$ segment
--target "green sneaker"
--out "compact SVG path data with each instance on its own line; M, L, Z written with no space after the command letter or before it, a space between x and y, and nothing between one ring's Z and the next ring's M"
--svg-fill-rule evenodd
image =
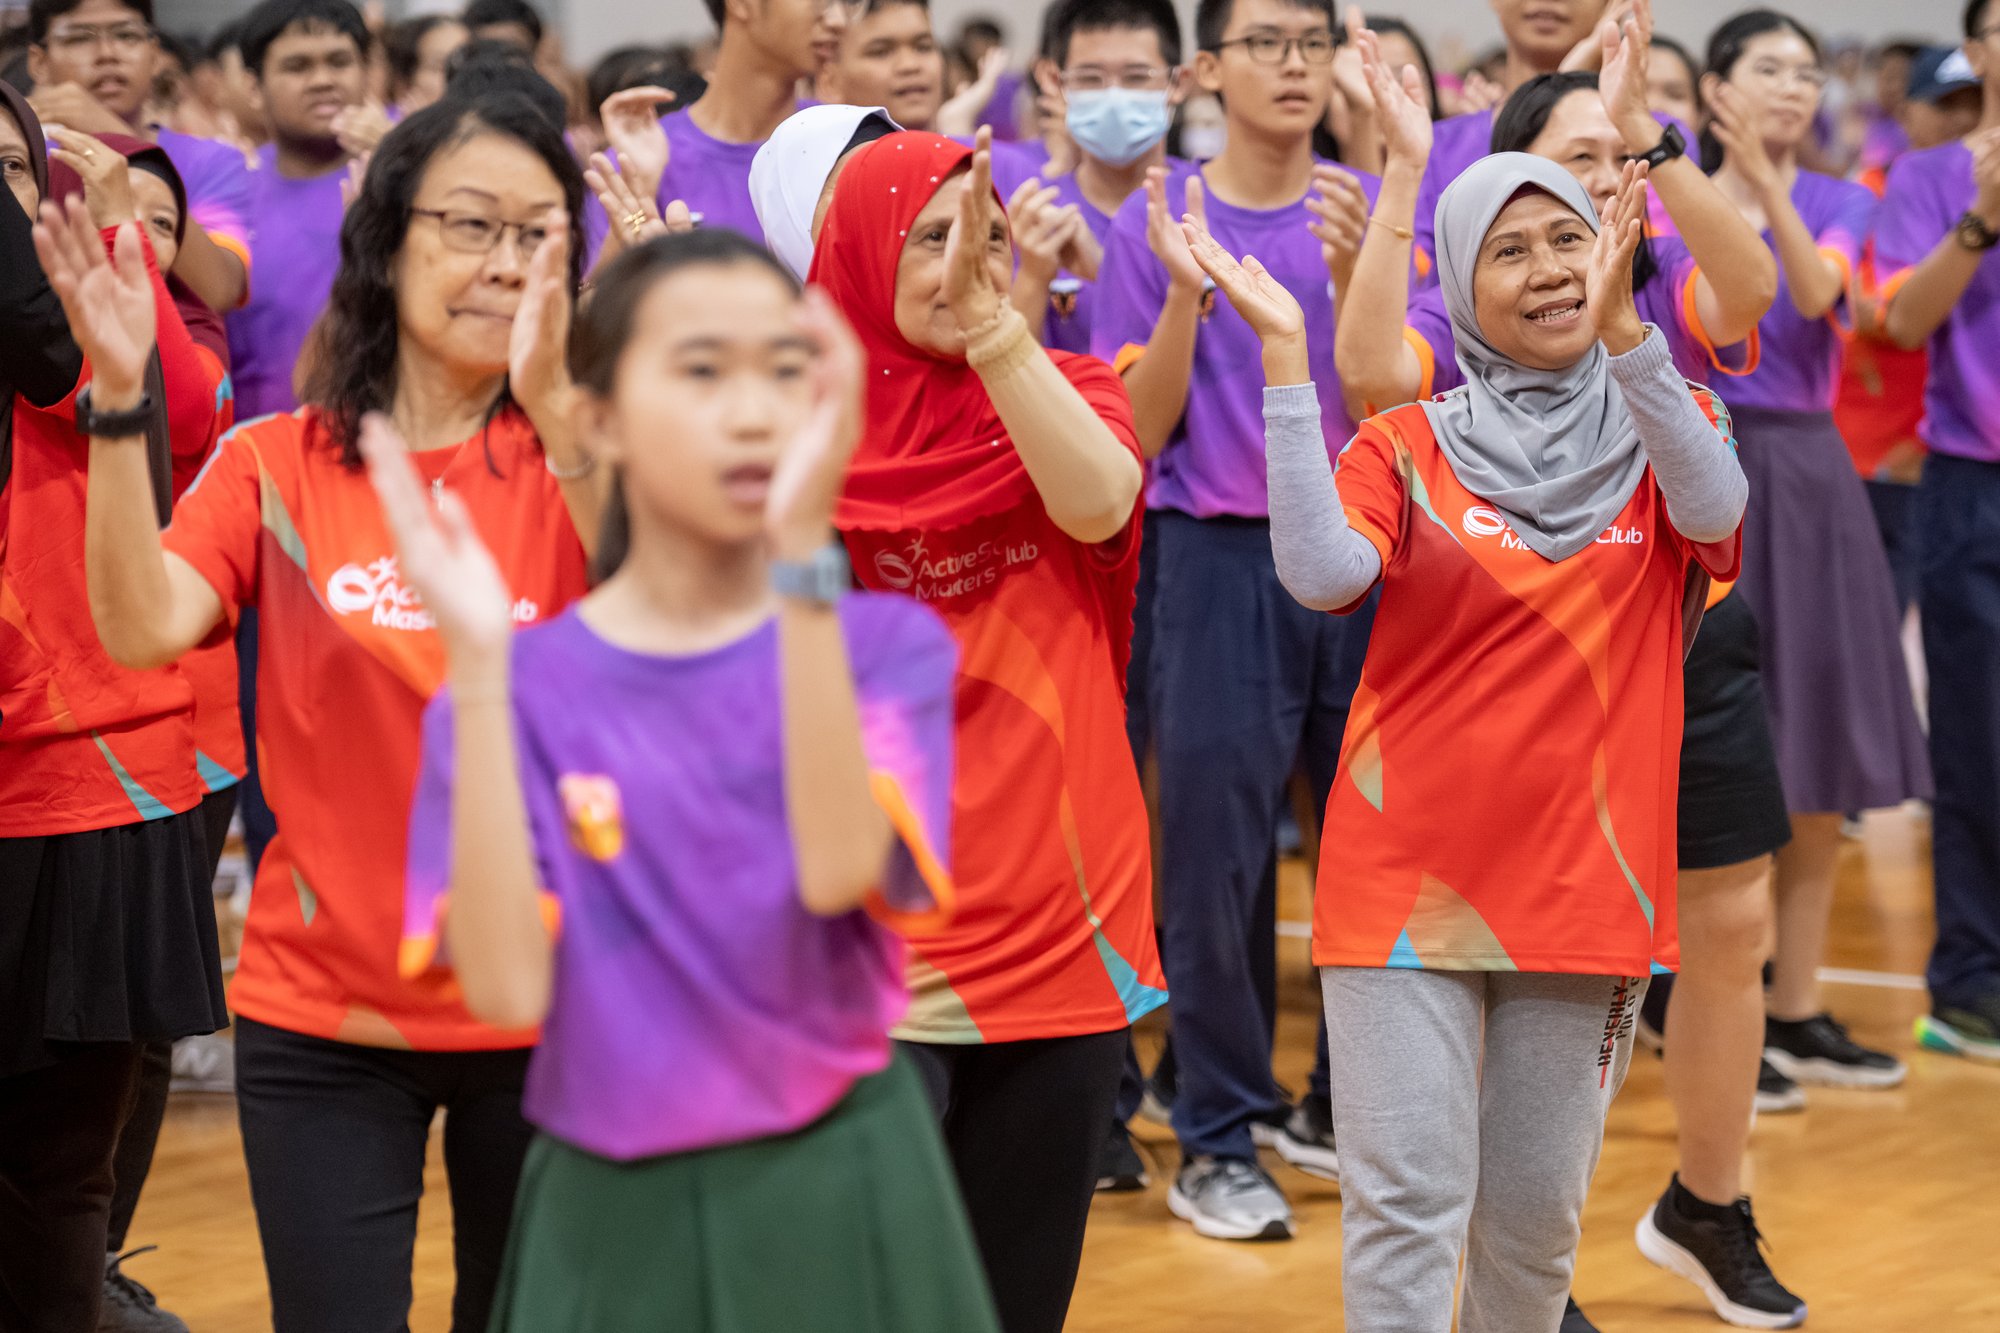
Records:
M2000 1063L2000 994L1983 997L1970 1008L1942 1003L1935 1004L1932 1013L1918 1018L1915 1024L1915 1035L1919 1045L1925 1049L1979 1060Z

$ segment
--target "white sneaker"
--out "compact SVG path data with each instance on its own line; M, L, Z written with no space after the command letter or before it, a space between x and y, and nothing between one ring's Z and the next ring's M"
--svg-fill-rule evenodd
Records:
M234 1057L233 1042L219 1033L186 1038L175 1042L172 1055L170 1091L192 1093L234 1093Z
M1294 1235L1293 1214L1283 1194L1257 1164L1239 1158L1195 1158L1183 1166L1167 1196L1171 1212L1192 1224L1198 1234L1212 1238L1234 1240L1288 1240Z

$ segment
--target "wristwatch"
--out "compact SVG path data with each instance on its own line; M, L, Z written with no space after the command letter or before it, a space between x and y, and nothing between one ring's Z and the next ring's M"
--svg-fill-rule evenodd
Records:
M844 549L837 543L831 543L818 551L809 561L799 562L777 560L771 566L772 587L781 595L829 606L835 605L852 587L851 565Z
M1968 211L1956 222L1955 233L1959 244L1968 251L1983 252L1993 250L2000 241L2000 231L1997 231L1975 212Z
M77 395L75 402L75 423L79 434L89 437L116 439L143 435L154 416L154 405L149 393L143 393L139 402L133 408L111 412L96 412L91 399L91 389L87 387Z
M1633 155L1629 160L1643 162L1653 171L1669 162L1686 154L1687 146L1685 138L1676 124L1669 123L1665 127L1659 143L1647 153Z

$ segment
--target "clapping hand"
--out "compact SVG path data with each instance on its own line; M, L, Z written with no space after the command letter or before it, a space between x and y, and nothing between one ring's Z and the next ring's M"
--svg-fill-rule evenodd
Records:
M1174 221L1166 196L1167 172L1164 167L1148 169L1145 187L1147 197L1149 246L1167 270L1170 286L1183 291L1199 291L1207 278L1192 252L1182 227ZM1184 213L1200 227L1205 227L1206 219L1204 186L1198 173L1186 177Z
M98 227L85 205L73 200L44 202L33 235L36 252L65 313L71 333L91 367L93 400L102 406L135 404L142 395L145 369L156 340L156 306L137 223L129 219L119 225L111 257L107 257Z
M1618 192L1604 211L1586 279L1586 303L1601 341L1614 356L1634 350L1644 340L1644 328L1635 306L1632 282L1633 258L1642 239L1647 212L1646 165L1642 162L1627 162Z
M797 320L801 332L816 346L818 356L812 371L813 410L776 465L766 505L765 526L772 553L780 559L804 560L831 541L833 513L851 457L859 440L866 359L857 339L829 297L815 287L806 291Z

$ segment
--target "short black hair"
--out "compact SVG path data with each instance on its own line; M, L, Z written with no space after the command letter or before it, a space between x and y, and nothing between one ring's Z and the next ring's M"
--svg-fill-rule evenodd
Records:
M263 0L240 22L238 41L245 67L260 78L271 45L281 36L296 28L309 32L318 28L351 38L359 53L365 56L370 49L372 38L362 14L350 0Z
M1004 41L1004 32L998 22L988 17L975 17L965 21L960 30L960 43L976 38L997 45Z
M455 52L447 65L445 97L460 102L481 102L508 94L517 95L541 111L559 133L565 129L568 119L568 104L561 92L535 69L530 56L512 43L490 40L473 40Z
M1171 0L1059 0L1050 8L1045 46L1042 54L1059 66L1066 65L1072 39L1079 33L1117 29L1150 30L1156 34L1167 66L1179 67L1184 56L1180 21Z
M1196 10L1195 21L1196 48L1201 51L1214 52L1218 50L1233 16L1236 0L1200 0ZM1289 8L1322 12L1326 17L1330 27L1339 28L1333 0L1284 0Z
M55 20L72 12L82 4L84 0L31 0L28 12L28 29L31 42L36 45L43 45L49 28ZM140 14L150 28L154 23L153 0L119 0L122 4Z
M1977 41L1990 13L1991 0L1968 0L1963 19L1965 37L1967 41Z
M726 0L704 0L704 4L717 28L721 29L725 24L726 18Z
M185 71L192 72L206 57L199 43L184 35L160 29L155 35L162 51L173 58Z
M635 87L662 84L685 66L661 47L629 45L614 49L599 59L586 76L586 91L590 109L594 112L613 94Z
M240 52L242 27L241 19L220 26L214 31L205 44L205 51L209 59L220 61L229 51L236 50Z
M537 11L524 0L471 0L459 20L469 29L506 24L519 24L529 32L532 42L539 47L544 35L543 20Z

